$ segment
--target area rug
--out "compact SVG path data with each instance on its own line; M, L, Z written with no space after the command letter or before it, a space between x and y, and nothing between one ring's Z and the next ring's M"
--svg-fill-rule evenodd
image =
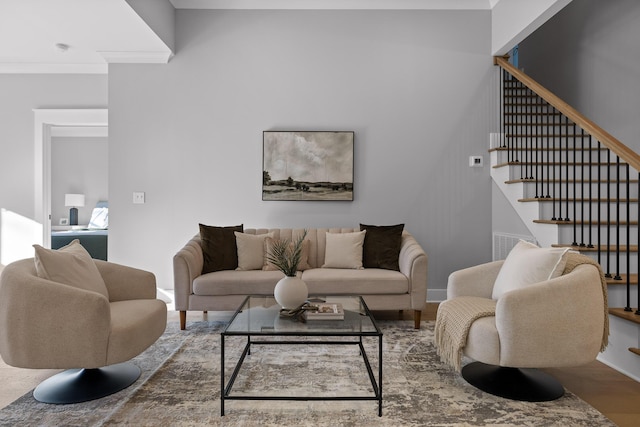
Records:
M433 322L423 322L421 330L414 330L412 321L379 321L384 334L383 416L378 418L376 401L323 402L311 401L226 401L226 416L220 417L220 333L223 323L202 321L189 323L187 331L180 331L176 323L170 323L164 335L150 348L133 360L143 371L141 378L129 388L106 398L74 405L50 405L38 403L29 392L0 411L0 425L41 426L258 426L493 426L615 426L607 418L570 392L556 401L540 403L518 402L489 395L467 384L458 373L439 360L433 342ZM301 345L257 346L248 357L233 388L233 393L306 395L371 394L371 386L361 357L354 346ZM225 345L227 379L246 339L242 338L226 338ZM375 370L378 362L375 339L365 345Z

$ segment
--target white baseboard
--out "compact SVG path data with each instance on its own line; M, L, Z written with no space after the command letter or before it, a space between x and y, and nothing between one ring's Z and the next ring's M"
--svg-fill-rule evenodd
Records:
M445 289L428 289L427 292L427 302L438 302L438 303L446 300L447 298L447 290Z

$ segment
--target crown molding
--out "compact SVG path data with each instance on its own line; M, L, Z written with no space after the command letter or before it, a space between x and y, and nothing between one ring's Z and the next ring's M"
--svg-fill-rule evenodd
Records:
M500 0L169 0L176 9L268 9L309 10L489 10Z
M103 57L107 63L142 63L165 64L173 57L173 53L170 51L150 51L146 52L142 51L135 52L125 51L98 51L97 53Z

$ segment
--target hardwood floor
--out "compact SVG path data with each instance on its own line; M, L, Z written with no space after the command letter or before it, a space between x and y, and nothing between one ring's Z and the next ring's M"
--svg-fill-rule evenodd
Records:
M575 368L547 369L545 371L556 377L569 390L590 404L619 426L624 427L635 427L640 425L640 383L619 373L601 362L595 361L587 365ZM0 360L0 379L3 385L0 389L0 409L30 390L43 380L57 371L49 370L34 370L9 367ZM422 313L422 320L435 320L438 303L427 303ZM399 315L397 311L374 312L377 319L398 319ZM178 322L178 313L170 309L169 314L169 322ZM409 310L400 314L403 319L412 320L413 313ZM203 314L190 312L187 320L201 318ZM217 317L217 313L211 312L207 314L209 319ZM220 314L221 318L229 314Z

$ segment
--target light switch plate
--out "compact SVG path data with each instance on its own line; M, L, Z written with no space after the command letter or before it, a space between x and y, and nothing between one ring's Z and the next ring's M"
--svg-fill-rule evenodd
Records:
M145 202L145 193L143 192L133 192L133 203L136 204L144 204Z

